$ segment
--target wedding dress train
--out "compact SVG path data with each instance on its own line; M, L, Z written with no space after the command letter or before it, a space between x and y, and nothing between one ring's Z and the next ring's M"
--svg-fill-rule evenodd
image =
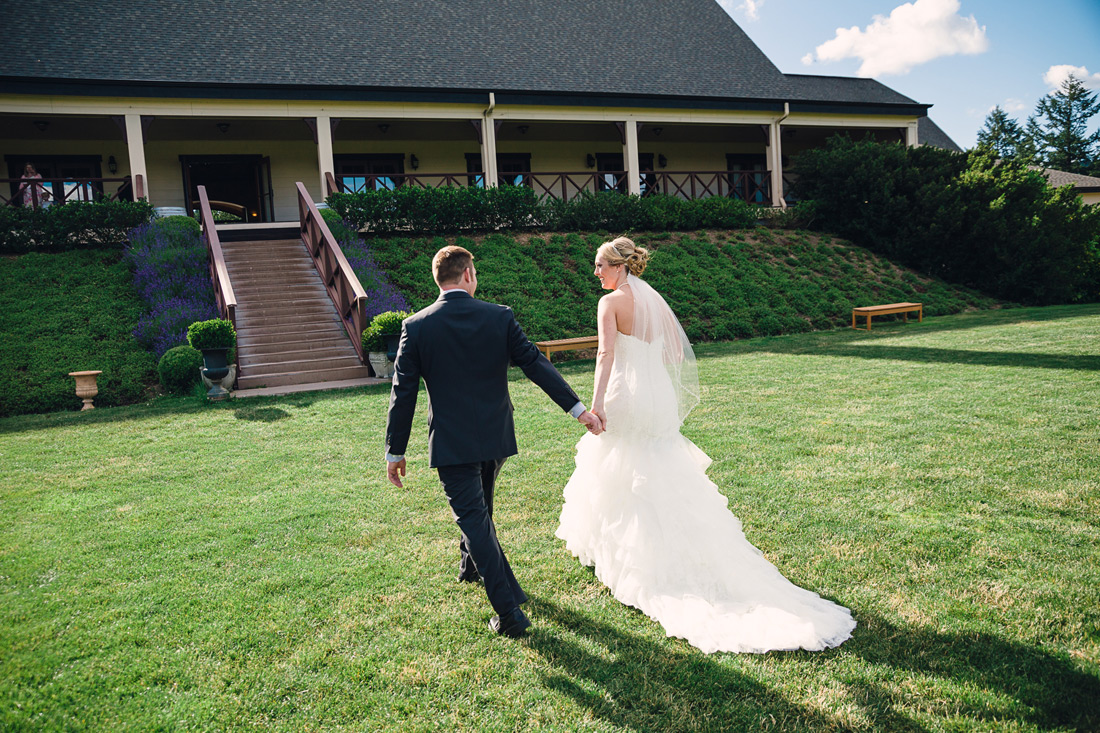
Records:
M682 416L674 383L668 372L668 352L661 337L649 342L619 333L616 337L612 369L605 400L607 431L598 436L587 434L577 444L576 469L564 490L565 501L556 534L583 564L595 567L596 575L621 602L639 609L661 624L669 636L682 637L702 651L756 652L797 649L818 650L839 645L849 637L856 624L849 610L789 582L744 536L740 521L729 511L727 500L705 474L711 459L678 431Z

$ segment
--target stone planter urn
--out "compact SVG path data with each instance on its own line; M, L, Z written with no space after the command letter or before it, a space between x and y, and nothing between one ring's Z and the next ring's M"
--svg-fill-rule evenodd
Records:
M208 390L208 397L210 390L213 390L216 386L220 387L222 391L228 393L236 379L237 366L234 364L228 365L228 374L216 382L211 380L203 373L205 369L200 369L200 376L204 385Z
M79 371L68 374L76 379L76 393L83 401L82 411L94 409L93 398L98 395L97 376L103 372L100 370L90 370L88 371Z
M394 366L393 361L389 359L386 352L368 352L368 360L374 372L376 377L386 379L392 378Z
M220 401L229 397L229 391L222 385L222 381L230 375L230 367L227 361L228 348L203 348L202 352L204 365L201 373L205 384L211 385L208 391L207 396L210 401Z

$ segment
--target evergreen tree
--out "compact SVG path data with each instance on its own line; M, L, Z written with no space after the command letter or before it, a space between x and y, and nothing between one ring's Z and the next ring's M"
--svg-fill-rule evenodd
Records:
M1090 119L1100 112L1100 103L1095 92L1089 92L1082 82L1071 73L1058 89L1042 98L1037 105L1035 113L1028 121L1027 134L1031 137L1042 161L1048 168L1087 175L1098 155L1097 147L1100 142L1100 131L1088 134L1087 129Z
M1025 135L1024 130L1016 120L1009 117L1000 106L996 106L987 116L982 129L978 131L977 140L978 146L989 146L1000 159L1013 159L1026 152Z

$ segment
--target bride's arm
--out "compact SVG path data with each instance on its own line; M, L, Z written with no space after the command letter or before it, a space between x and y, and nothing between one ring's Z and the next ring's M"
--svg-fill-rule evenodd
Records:
M597 314L598 336L598 348L596 360L594 392L591 411L606 425L606 417L604 409L604 400L614 358L614 345L618 329L616 314L609 294L600 299Z

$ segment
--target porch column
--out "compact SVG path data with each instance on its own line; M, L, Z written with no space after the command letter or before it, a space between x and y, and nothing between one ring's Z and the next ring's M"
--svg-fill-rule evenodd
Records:
M777 120L769 123L769 144L767 148L767 161L770 174L771 206L787 207L783 195L783 184L781 138L781 123Z
M627 182L627 193L633 195L640 196L641 192L640 185L640 171L638 137L638 124L632 120L627 120L624 124L624 146L623 157L626 170Z
M918 144L918 122L915 120L907 124L905 131L906 133L906 143L907 147L916 147Z
M496 140L497 123L491 115L487 114L481 127L481 151L483 172L486 187L496 187L498 183L497 149Z
M144 152L143 128L140 114L125 114L125 129L128 152L130 175L134 177L141 175L144 182L144 191L146 199L151 201L149 180Z
M318 161L320 178L320 200L323 201L327 196L327 186L326 173L335 176L331 119L327 114L316 117L316 130Z

